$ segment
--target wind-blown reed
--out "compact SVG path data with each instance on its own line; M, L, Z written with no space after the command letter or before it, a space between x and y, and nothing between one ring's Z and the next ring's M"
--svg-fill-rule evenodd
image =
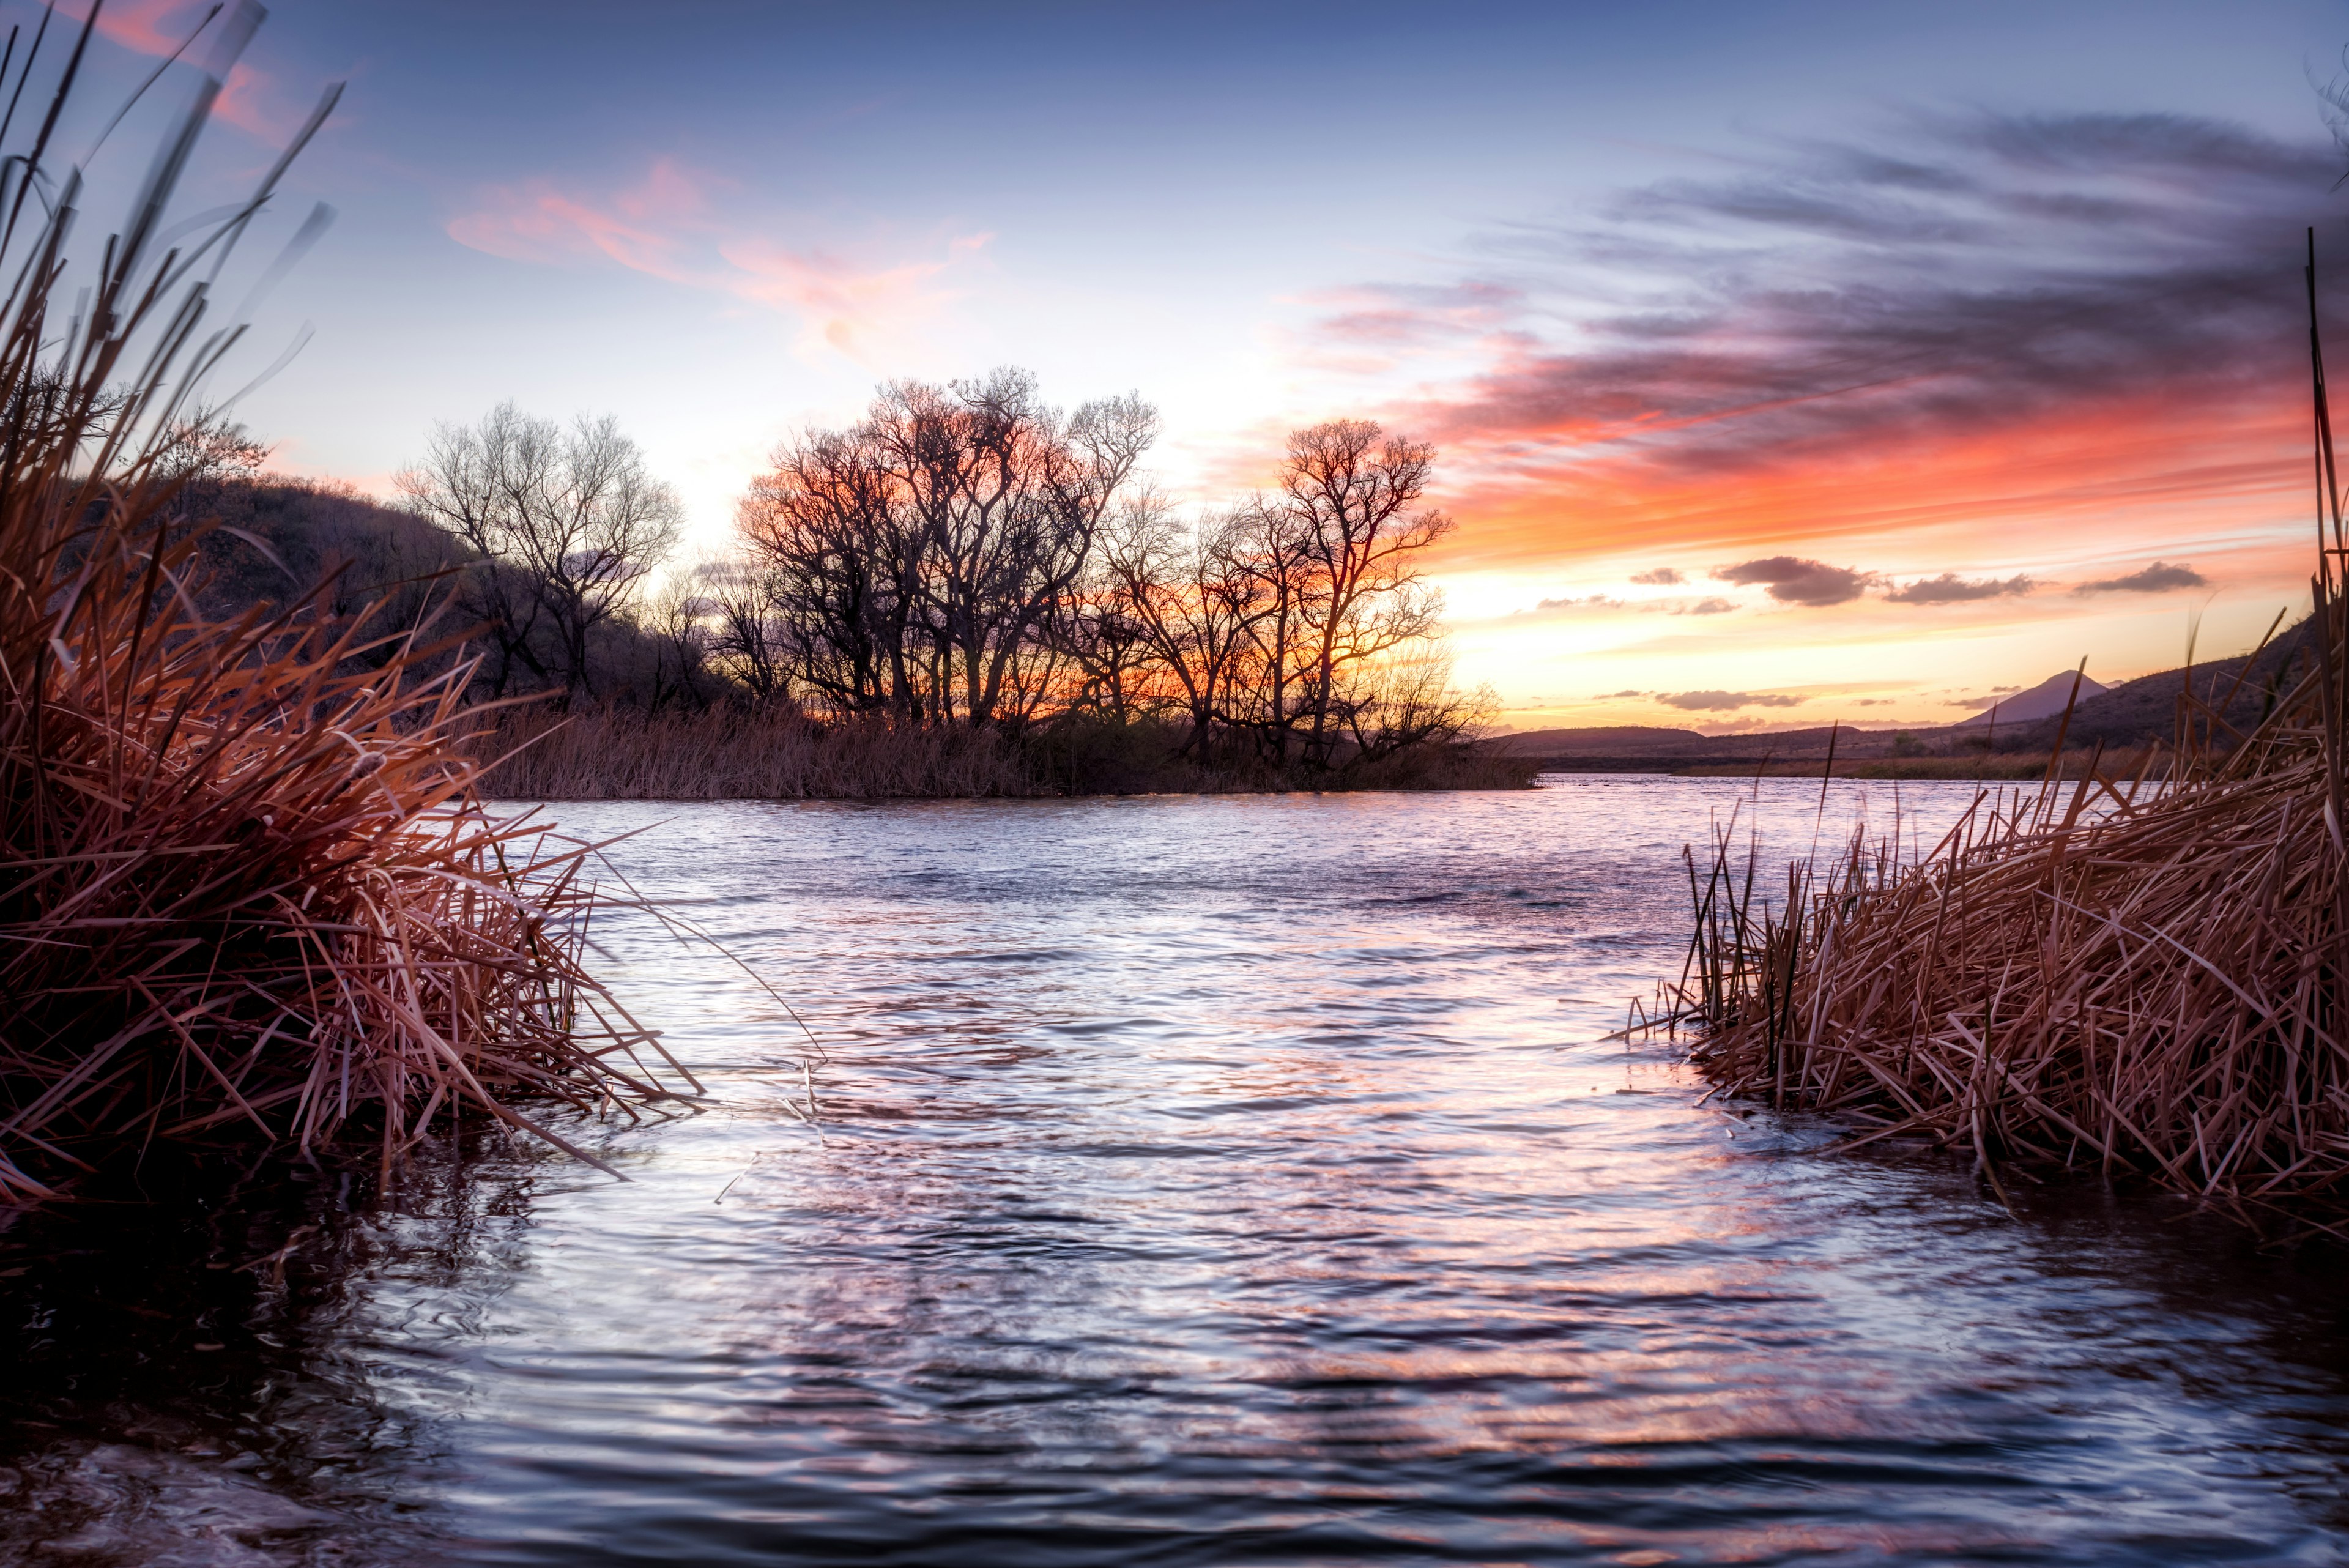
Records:
M464 752L463 668L407 634L378 639L321 614L316 590L222 622L195 609L194 534L171 506L203 377L243 331L236 324L201 337L217 266L335 101L332 91L250 202L175 249L160 249L154 232L233 54L259 17L249 6L222 21L222 45L71 324L60 334L50 311L80 182L42 171L50 129L74 88L87 24L33 145L5 164L0 254L16 283L0 307L0 1205L48 1195L61 1178L126 1144L245 1128L305 1149L362 1128L385 1157L468 1106L571 1147L511 1106L523 1095L598 1107L661 1095L667 1057L581 968L587 848L483 811ZM38 63L42 33L20 57L17 85Z

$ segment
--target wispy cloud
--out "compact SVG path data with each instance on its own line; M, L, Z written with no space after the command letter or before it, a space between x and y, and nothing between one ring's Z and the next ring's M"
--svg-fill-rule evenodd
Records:
M719 211L728 182L663 158L635 184L613 192L584 194L544 180L488 190L474 209L450 222L447 232L459 243L507 259L549 265L613 264L673 283L792 313L803 322L802 351L826 348L855 358L905 335L951 297L936 281L958 259L982 247L991 236L977 233L946 238L928 259L878 265L823 248L792 245L740 227Z
M1632 584L1645 586L1676 586L1684 583L1686 579L1676 568L1661 567L1631 575L1630 580Z
M1692 711L1726 711L1753 707L1784 708L1800 705L1806 699L1796 696L1710 690L1658 694L1657 701L1675 709Z
M168 58L188 46L181 58L195 65L206 63L207 43L230 18L226 6L198 34L213 5L211 0L116 0L99 8L95 31L102 38L138 54ZM271 74L240 60L230 67L212 111L212 117L273 143L285 141L296 131L307 107L282 94ZM57 7L59 15L79 22L89 16L88 0L67 0Z
M1864 533L2011 526L2042 538L2050 517L2078 521L2072 543L2091 554L2181 499L2235 507L2227 521L2265 516L2297 478L2282 459L2302 436L2292 321L2301 227L2337 212L2335 156L2320 140L2291 143L2231 125L2175 115L2024 117L1909 117L1860 142L1765 142L1723 176L1656 182L1566 221L1522 225L1485 241L1447 301L1483 283L1474 313L1411 288L1354 290L1340 337L1375 317L1387 341L1448 345L1483 369L1392 408L1392 417L1442 441L1454 467L1463 558L1491 566L1557 556L1570 516L1572 548L1610 552L1657 545L1785 545Z
M1675 607L1670 613L1676 615L1706 616L1732 613L1739 607L1733 600L1714 597Z
M2036 586L2028 576L2020 575L2005 579L1989 578L1969 579L1946 572L1933 577L1920 579L1889 591L1882 597L1889 602L1927 606L1969 602L2004 597L2027 595Z
M2112 592L2153 593L2207 587L2209 581L2190 565L2157 561L2136 572L2116 577L2083 582L2074 591L2078 594L2090 595Z
M1426 347L1448 347L1464 334L1481 335L1510 325L1528 302L1524 290L1511 284L1471 278L1450 286L1395 285L1328 290L1307 296L1306 301L1327 311L1317 322L1316 336L1325 344L1388 359Z

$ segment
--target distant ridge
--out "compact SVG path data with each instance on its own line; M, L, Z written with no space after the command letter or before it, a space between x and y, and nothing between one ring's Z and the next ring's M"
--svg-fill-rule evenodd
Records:
M1549 772L1648 774L1822 769L1832 749L1837 772L1914 767L1914 774L1879 773L1876 776L2011 778L2023 775L2000 770L2018 759L2045 759L2062 732L2066 747L2085 758L2101 747L2110 765L2122 766L2141 747L2173 735L2189 672L2185 668L2156 672L2109 687L2083 677L2077 704L2067 722L2063 714L2075 673L2068 670L2000 702L1994 727L1987 712L1948 726L1856 727L1847 722L1790 730L1718 734L1660 726L1591 726L1523 732L1494 737L1485 743L1502 755L1534 759ZM2256 653L2199 662L2190 670L2197 695L2225 712L2219 738L2251 732L2272 704L2311 669L2310 628L2303 622L2283 629Z
M1493 737L1486 743L1501 755L1542 756L1579 753L1638 752L1702 746L1706 737L1692 730L1662 727L1625 725L1551 729L1514 732Z

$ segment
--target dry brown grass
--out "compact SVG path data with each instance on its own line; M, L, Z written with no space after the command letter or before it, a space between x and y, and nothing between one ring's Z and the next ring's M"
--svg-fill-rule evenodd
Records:
M495 798L539 801L626 799L676 800L966 798L1144 793L1257 793L1300 788L1430 790L1526 788L1536 771L1529 762L1493 755L1472 744L1429 744L1334 774L1288 777L1248 767L1206 768L1175 756L1185 727L1144 722L1123 726L1100 722L1046 723L1019 740L996 730L895 724L884 719L821 724L790 711L761 712L718 707L695 714L650 714L629 709L589 709L566 715L533 706L510 711L469 744L483 769L483 787Z
M2319 618L2331 639L2330 675L2312 675L2251 738L2227 748L2209 744L2212 708L2189 700L2179 726L2189 742L2170 783L2122 783L2170 771L2154 757L2003 795L1985 790L1947 837L1919 863L1857 838L1836 862L1789 866L1784 882L1756 892L1754 866L1720 836L1702 885L1691 860L1697 930L1666 1017L1701 1025L1693 1059L1727 1092L1830 1113L1866 1129L1856 1142L1919 1136L1970 1155L1988 1179L2051 1168L2134 1173L2268 1226L2349 1236L2349 894L2339 831L2342 608L2332 602Z
M206 286L128 235L112 242L78 331L58 341L48 302L73 205L68 182L0 321L0 1203L42 1197L73 1171L128 1145L243 1130L306 1149L361 1129L388 1160L436 1121L471 1108L569 1147L512 1107L524 1096L595 1108L660 1096L675 1065L581 968L586 849L483 811L462 749L461 668L423 679L426 651L406 639L366 648L357 628L328 628L307 596L223 623L197 613L193 539L167 528L176 420L204 362L233 337L198 340ZM160 213L178 164L165 161L141 210ZM228 244L249 214L237 214L212 240ZM185 128L191 138L210 108L200 99Z
M1031 781L1017 749L997 732L881 722L821 725L790 712L760 713L715 707L698 714L645 714L628 710L591 710L566 717L533 708L510 711L471 742L471 753L488 768L483 785L498 798L536 800L877 799L1027 795L1050 793Z

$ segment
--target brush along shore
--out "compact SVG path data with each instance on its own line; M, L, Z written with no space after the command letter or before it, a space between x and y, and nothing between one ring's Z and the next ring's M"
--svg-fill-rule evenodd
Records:
M1531 788L1537 768L1527 760L1494 755L1473 742L1433 739L1376 753L1341 753L1332 764L1278 768L1236 743L1204 763L1184 753L1190 727L1142 718L1123 723L1068 717L1019 732L964 726L894 724L883 720L825 723L790 711L769 712L715 707L692 715L604 707L565 716L534 709L508 710L468 744L484 768L483 788L500 798L520 800L908 799L1363 790L1479 790Z
M1674 769L1671 777L1843 778L1888 780L2033 781L2051 777L2071 782L2086 778L2098 754L2091 751L2068 751L2059 762L2044 753L1837 759L1830 770L1819 762L1772 762L1756 764L1719 763Z
M1862 834L1834 860L1793 862L1775 883L1734 852L1733 821L1689 867L1694 921L1687 963L1655 1022L1694 1026L1692 1059L1724 1093L1831 1115L1857 1129L1850 1146L1920 1137L1967 1157L2004 1199L2013 1181L2072 1173L2141 1179L2285 1237L2349 1237L2349 848L2344 848L2345 619L2338 594L2339 514L2316 587L2313 667L2247 735L2226 724L2227 703L2180 691L2176 747L2108 766L2098 751L2069 783L2044 774L2037 788L1984 789L1950 833L1920 860L1900 857L1899 828L1873 844Z

